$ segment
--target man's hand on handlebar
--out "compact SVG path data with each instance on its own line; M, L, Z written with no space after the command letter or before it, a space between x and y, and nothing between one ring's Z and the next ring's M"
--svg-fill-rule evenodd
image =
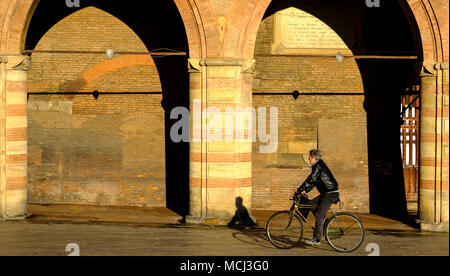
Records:
M304 191L299 194L302 195L306 197L308 197L306 191ZM297 190L293 192L296 194L298 194L298 190Z
M309 197L307 192L305 191L304 191L300 193L298 191L297 189L294 193L294 198L296 195L301 196L309 200L311 200Z

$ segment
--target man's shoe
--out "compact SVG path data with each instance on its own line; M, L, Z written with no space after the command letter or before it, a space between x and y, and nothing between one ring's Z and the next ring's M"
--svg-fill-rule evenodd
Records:
M320 241L312 240L305 240L305 244L309 245L310 246L318 246L322 243Z

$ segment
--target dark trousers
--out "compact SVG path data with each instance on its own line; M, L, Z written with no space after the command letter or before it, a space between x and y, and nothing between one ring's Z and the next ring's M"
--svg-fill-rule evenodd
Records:
M316 210L312 210L312 212L316 218L315 223L314 240L321 241L323 237L323 230L326 216L332 205L339 202L339 193L332 193L328 194L325 194L311 200L310 201L306 199L302 199L301 204L314 205L320 206ZM305 218L307 218L309 213L310 209L301 209L300 211Z

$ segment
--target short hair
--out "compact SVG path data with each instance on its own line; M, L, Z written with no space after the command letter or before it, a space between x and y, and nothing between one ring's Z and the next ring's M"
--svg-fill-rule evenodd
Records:
M310 151L310 156L316 159L317 160L321 160L322 158L322 152L320 150L316 149Z

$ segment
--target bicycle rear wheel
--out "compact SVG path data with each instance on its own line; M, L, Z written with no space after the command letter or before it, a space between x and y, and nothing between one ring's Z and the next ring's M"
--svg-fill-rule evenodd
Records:
M275 214L268 220L266 227L266 233L270 241L276 248L281 249L289 249L293 248L298 245L301 241L303 234L303 223L299 217L288 211L283 211Z
M343 252L348 253L352 252L356 250L360 247L364 240L365 235L364 231L364 227L360 219L351 214L341 213L334 217L329 220L325 227L325 236L327 241L333 249L339 252Z

